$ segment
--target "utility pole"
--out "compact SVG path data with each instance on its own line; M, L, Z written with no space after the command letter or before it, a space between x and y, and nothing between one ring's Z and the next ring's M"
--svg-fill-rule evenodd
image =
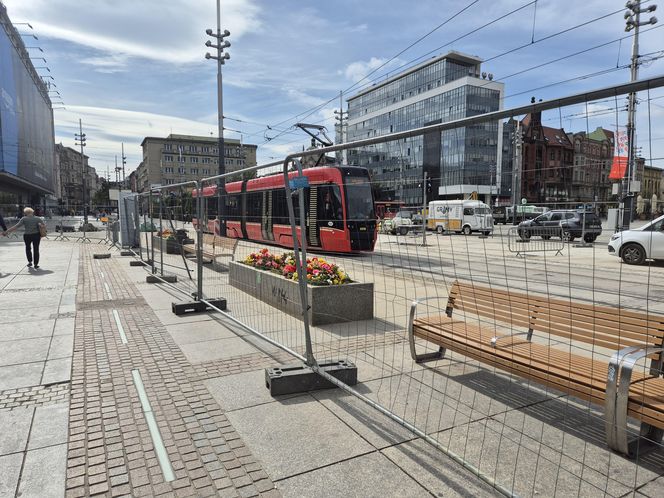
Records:
M335 120L339 122L339 137L338 144L341 144L345 142L344 133L344 115L348 116L348 112L343 110L343 91L340 91L339 95L339 99L340 105L339 111L334 110ZM341 153L341 160L342 164L347 165L347 150L343 150Z
M628 161L626 174L621 183L622 187L621 196L623 203L622 229L629 229L632 217L634 196L630 186L636 175L635 155L636 151L636 125L635 121L636 115L636 92L631 92L628 97L628 119L627 128L628 150ZM634 30L630 69L632 82L638 81L639 51L639 27L657 24L657 18L653 16L647 21L640 22L640 14L654 12L657 6L653 4L641 9L641 0L631 0L626 3L627 10L625 14L626 23L625 32Z
M125 182L126 180L125 173L126 159L127 159L124 153L124 145L122 141L121 145L122 149L122 157L121 155L122 163L122 184L120 188L120 190L122 190L126 188Z
M423 232L422 245L426 247L426 241L427 215L427 192L430 187L430 184L427 178L427 173L428 172L424 171L422 189L423 195L423 199L422 222Z
M84 221L84 226L87 226L88 222L88 204L87 181L87 169L85 165L84 147L86 146L86 136L82 130L82 121L83 120L79 119L79 134L75 134L75 139L76 145L80 146L81 163L81 167L83 176L83 199Z
M521 124L518 120L514 134L514 152L512 170L512 204L513 210L512 212L513 224L516 224L517 216L517 210L521 189L522 159L522 139Z
M225 156L223 130L223 94L222 65L224 65L226 60L230 59L230 54L226 52L222 54L225 48L230 47L231 43L223 38L230 36L230 32L226 29L222 34L221 29L221 13L220 0L217 0L217 29L215 34L211 28L206 30L206 35L216 38L217 43L213 44L210 40L206 41L205 46L217 49L217 55L213 56L209 52L205 54L205 59L213 59L217 60L217 85L218 107L218 175L225 175ZM225 190L225 178L220 178L217 182L218 203L217 207L220 235L226 237L225 203L223 197Z

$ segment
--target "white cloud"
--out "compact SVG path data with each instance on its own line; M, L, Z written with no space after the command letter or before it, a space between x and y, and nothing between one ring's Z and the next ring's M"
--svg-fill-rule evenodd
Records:
M216 12L214 2L178 0L161 1L155 0L116 0L112 2L96 2L84 5L74 0L4 0L13 21L25 20L32 24L37 35L60 39L111 53L152 59L176 64L199 61L206 50L203 43L207 38L204 32L206 28L216 26ZM224 0L222 7L222 23L232 34L231 40L237 39L249 31L260 27L259 10L254 0Z
M382 66L388 60L385 58L370 57L372 58L367 61L359 61L353 62L347 65L344 71L346 78L354 82L360 81L372 71Z
M86 153L90 156L91 165L102 169L98 173L105 171L105 164L113 164L115 156L121 154L121 143L124 142L125 153L128 157L129 171L133 170L139 163L142 157L141 140L147 136L166 136L170 133L209 136L211 131L216 137L217 126L214 119L206 122L159 114L89 106L67 106L66 110L55 110L56 130L56 142L61 142L67 146L73 146L74 133L79 133L78 123L79 117L82 121L84 132L87 137L87 146Z

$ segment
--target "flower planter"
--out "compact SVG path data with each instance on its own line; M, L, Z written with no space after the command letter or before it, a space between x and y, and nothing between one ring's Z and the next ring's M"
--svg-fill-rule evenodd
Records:
M173 239L164 239L160 237L153 236L152 241L155 250L162 250L162 244L165 245L167 254L180 254L181 250L180 245L177 240Z
M340 285L320 286L307 285L309 309L309 320L311 325L319 325L351 321L373 319L373 283L348 283ZM256 269L238 262L230 262L229 273L229 284L282 311L297 318L301 319L302 313L300 298L299 285L297 281L289 280L278 274Z

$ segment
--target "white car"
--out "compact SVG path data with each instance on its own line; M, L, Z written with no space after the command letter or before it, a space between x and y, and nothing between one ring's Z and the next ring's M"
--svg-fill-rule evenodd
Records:
M616 233L612 236L608 245L609 254L621 257L622 261L628 264L642 264L646 259L659 260L664 260L664 215L638 229L628 230Z

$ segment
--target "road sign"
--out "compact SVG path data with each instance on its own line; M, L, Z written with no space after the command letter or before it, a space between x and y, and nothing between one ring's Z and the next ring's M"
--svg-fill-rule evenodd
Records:
M298 176L289 180L289 185L291 189L296 189L305 188L309 187L309 181L308 177L304 176Z

